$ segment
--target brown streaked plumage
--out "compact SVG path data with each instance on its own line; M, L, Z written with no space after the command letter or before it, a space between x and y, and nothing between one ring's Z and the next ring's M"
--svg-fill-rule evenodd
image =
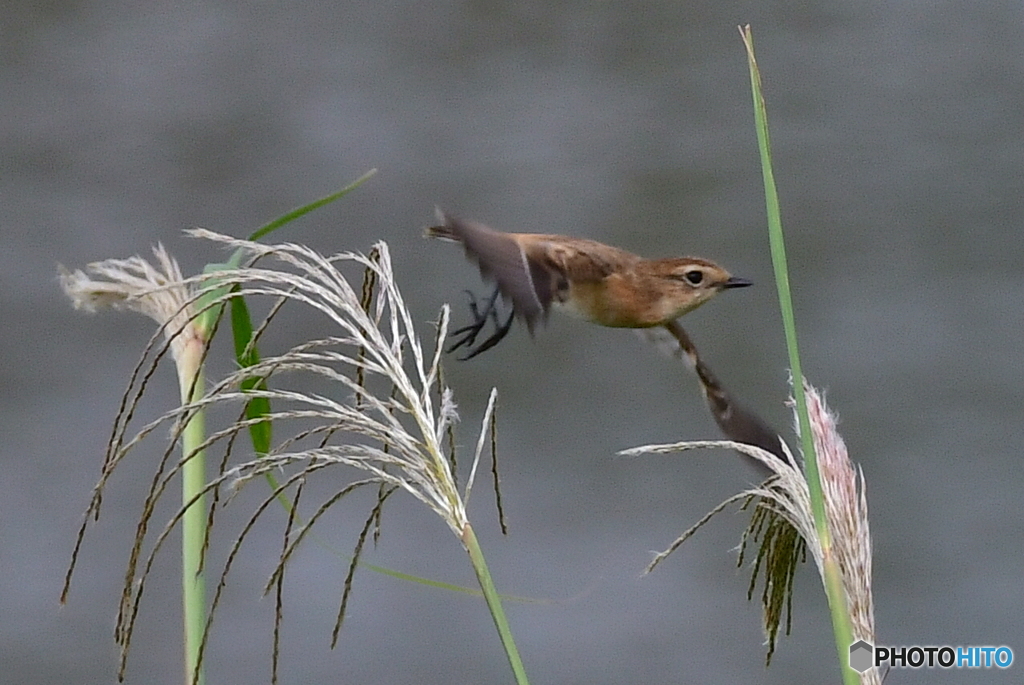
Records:
M467 334L452 347L471 346L489 318L495 321L498 331L470 352L468 358L490 348L504 337L511 325L512 315L503 325L496 320L495 305L498 292L512 304L513 315L522 319L532 334L537 321L545 318L552 307L565 310L583 319L609 327L644 328L665 325L706 302L724 289L748 286L751 282L733 276L713 262L698 257L646 259L621 249L592 240L553 235L500 232L478 223L460 220L438 210L439 225L425 229L426 236L461 242L468 258L477 264L484 279L496 281L496 290L480 311L474 298L470 303L476 323L454 332Z

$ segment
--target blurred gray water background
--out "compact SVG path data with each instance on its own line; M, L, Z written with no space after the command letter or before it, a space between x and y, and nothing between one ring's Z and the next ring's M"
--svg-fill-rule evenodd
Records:
M737 396L789 435L786 361L770 265L746 63L736 25L752 22L765 82L806 374L842 416L841 430L867 478L875 547L875 597L879 640L888 644L1008 644L1018 652L1012 671L894 672L892 682L1019 682L1023 656L1022 524L1024 217L1024 11L1018 2L640 3L138 3L7 3L0 42L0 278L3 477L0 481L0 681L15 683L110 683L114 678L113 620L134 521L159 446L150 445L113 481L103 518L88 539L68 606L57 606L61 580L124 384L153 326L139 316L74 313L56 285L54 266L135 254L162 240L190 272L222 254L180 233L193 224L240 235L377 167L381 173L350 197L301 221L282 236L328 251L369 248L378 238L390 241L399 277L425 333L443 301L453 302L456 323L467 318L461 289L482 287L457 248L419 238L436 204L503 229L567 233L607 241L650 256L693 253L715 259L758 286L729 294L687 317L687 328L716 372ZM500 389L499 435L510 537L501 538L485 491L473 497L472 514L500 590L546 603L510 603L507 610L534 683L836 682L836 660L823 594L811 567L800 569L792 637L782 638L772 668L764 670L758 605L747 601L733 551L746 517L722 515L648 578L637 578L650 555L755 476L736 456L722 451L624 461L613 452L641 443L718 437L690 374L630 334L557 318L533 341L520 329L493 352L448 369L463 415L461 442L471 445L490 386ZM340 645L327 649L349 549L366 509L353 504L339 512L290 567L283 655L283 683L491 683L511 680L482 601L361 571ZM209 683L268 682L273 602L258 595L279 548L280 520L247 547L231 583L209 653ZM437 518L403 497L385 519L385 538L367 561L471 586L473 577L459 544ZM128 682L180 683L177 564L173 552L148 590ZM149 417L171 405L177 393L166 369L142 413ZM272 347L326 332L312 316L268 341Z

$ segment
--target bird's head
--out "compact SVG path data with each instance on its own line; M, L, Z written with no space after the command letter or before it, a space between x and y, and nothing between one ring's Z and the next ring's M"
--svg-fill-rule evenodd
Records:
M651 269L651 275L656 277L666 303L666 319L676 318L694 309L724 290L749 286L753 283L746 279L733 276L723 268L708 260L692 257L653 260L649 262Z

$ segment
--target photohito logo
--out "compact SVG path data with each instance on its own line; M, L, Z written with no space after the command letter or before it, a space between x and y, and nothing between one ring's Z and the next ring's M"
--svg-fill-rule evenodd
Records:
M875 646L863 640L859 640L850 645L850 666L860 674L872 667L887 666L891 668L989 668L996 667L1004 669L1010 667L1013 662L1013 650L1006 646Z

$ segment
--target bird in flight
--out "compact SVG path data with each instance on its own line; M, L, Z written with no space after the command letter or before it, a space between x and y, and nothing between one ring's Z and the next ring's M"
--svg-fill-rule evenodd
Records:
M459 337L447 351L465 347L469 359L491 348L507 335L515 317L521 318L532 335L537 321L545 319L552 308L563 310L575 316L604 326L636 329L670 325L678 318L705 303L723 290L749 286L752 282L735 276L711 261L696 257L646 259L622 249L592 240L555 235L501 232L479 223L461 220L438 210L438 225L425 229L425 236L462 243L468 258L477 265L484 279L495 282L495 289L483 304L470 293L474 322L452 333ZM496 304L499 294L512 305L512 311L504 322L499 321ZM476 340L489 320L494 322L496 331L474 348Z

